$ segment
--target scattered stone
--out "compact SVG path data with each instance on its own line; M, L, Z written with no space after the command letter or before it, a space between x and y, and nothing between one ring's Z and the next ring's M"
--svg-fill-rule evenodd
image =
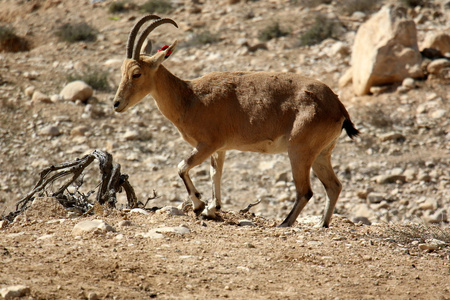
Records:
M391 5L386 5L379 12L375 14L365 23L360 26L355 37L352 54L353 86L356 95L363 95L369 93L371 87L377 85L382 85L402 80L408 77L414 78L423 77L423 73L420 67L422 59L417 44L417 34L415 24L413 20L406 19L406 14L402 9Z
M354 223L357 224L361 223L361 224L369 226L372 224L370 220L366 217L360 216L356 217L353 220Z
M102 220L87 220L79 223L75 225L72 231L72 236L77 236L82 235L88 233L98 233L115 232L115 229Z
M378 136L381 141L390 141L401 142L406 140L406 138L403 134L395 132L391 132L387 133L384 134Z
M5 220L1 220L0 223L0 230L6 228L6 227L8 223L9 222Z
M35 71L30 71L32 72L25 72L23 73L23 77L28 78L26 79L34 80L38 78L39 74L39 73Z
M430 199L432 198L428 199L423 203L420 203L418 206L419 209L422 210L433 210L437 208L438 204L436 199Z
M140 233L136 235L141 236L145 238L150 238L154 239L165 238L164 233L173 233L181 235L183 235L187 233L190 233L190 229L186 227L182 226L177 226L179 227L162 227L149 230L147 233Z
M24 91L25 95L30 98L32 98L33 95L36 89L34 86L31 86L27 87Z
M329 47L324 50L329 57L333 57L334 58L339 56L343 57L347 56L350 52L350 50L348 46L342 42L338 41L338 42L332 44L331 47Z
M357 197L361 199L365 199L363 200L367 199L367 197L370 192L371 191L365 190L359 190L361 191L357 191Z
M444 68L450 68L450 60L443 58L441 59L437 59L432 61L427 67L427 71L432 74L440 74Z
M429 223L432 224L436 224L446 222L448 222L448 214L446 208L441 208L437 210L432 214L428 216L424 216L424 220Z
M47 125L39 130L38 134L42 136L59 136L61 133L58 127L53 125Z
M407 77L409 78L405 78L402 83L402 86L408 89L413 89L416 87L415 80L413 78Z
M136 130L128 130L124 133L123 138L128 141L135 140L136 140L140 138L140 133Z
M400 183L405 183L406 181L406 176L402 175L378 175L380 176L376 176L375 181L379 184L383 184Z
M79 81L75 81L71 82L64 87L60 93L63 99L73 101L80 100L84 102L86 102L93 94L93 90L91 86L90 86L86 83L82 81L78 80Z
M376 210L387 209L390 207L387 201L383 200L384 201L381 201L378 205L374 206L375 211Z
M131 221L127 220L121 220L118 224L119 227L125 227L130 226L132 225Z
M289 181L289 175L290 173L286 171L287 172L282 172L277 174L275 178L275 181L278 182L280 181L287 182Z
M418 244L419 249L425 251L431 252L435 251L444 246L448 243L445 242L437 239L429 239L425 241L427 243L424 243Z
M426 182L430 182L432 178L431 177L428 173L424 172L420 172L417 176L417 179L420 181Z
M427 251L431 252L438 249L439 248L435 245L422 244L424 243L420 244L419 243L418 247L420 250Z
M147 211L143 209L139 208L133 208L135 209L131 209L130 212L131 213L139 213L141 214L147 215L151 214Z
M13 285L15 286L10 286L0 289L0 294L4 300L13 299L14 299L26 296L30 293L30 287L29 287L25 285Z
M176 207L171 206L167 206L157 211L157 213L166 214L174 216L184 216L186 215L183 211Z
M92 293L89 293L87 298L89 299L87 300L98 300L99 298L99 297L95 292L91 292Z
M238 222L238 226L252 226L252 227L256 226L251 220L245 219L240 220Z
M39 91L35 91L32 96L32 102L37 103L41 102L42 103L52 103L52 102L49 96Z
M64 100L62 96L58 94L54 94L50 96L50 100L53 102L56 102Z
M372 192L368 194L367 199L368 203L379 203L385 199L386 197L387 196L383 193Z
M437 119L441 119L445 117L446 117L447 113L447 110L445 109L438 109L436 110L435 110L428 115L431 117L431 118L436 120Z
M72 137L77 136L85 136L85 134L89 131L89 127L82 125L80 126L75 127L71 130L70 134Z

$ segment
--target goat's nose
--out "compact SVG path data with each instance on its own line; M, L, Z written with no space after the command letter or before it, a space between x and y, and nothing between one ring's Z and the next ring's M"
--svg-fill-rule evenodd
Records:
M114 104L114 108L116 108L120 105L120 101L116 101Z

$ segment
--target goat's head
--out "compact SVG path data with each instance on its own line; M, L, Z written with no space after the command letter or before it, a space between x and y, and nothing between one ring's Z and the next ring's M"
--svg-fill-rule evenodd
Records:
M162 62L169 57L177 45L177 41L168 47L158 52L154 56L141 55L141 49L143 44L149 33L157 27L163 24L168 23L178 27L175 21L166 18L162 19L155 15L147 15L140 19L133 27L129 35L127 45L127 57L123 63L121 70L122 74L122 78L114 100L114 108L116 112L123 112L140 102L147 94L151 93L154 86L155 74ZM137 33L142 25L149 20L155 20L142 31L137 40L136 46L134 44Z

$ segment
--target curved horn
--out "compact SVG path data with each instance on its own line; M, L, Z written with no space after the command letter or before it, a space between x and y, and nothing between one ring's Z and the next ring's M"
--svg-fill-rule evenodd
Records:
M135 42L136 36L141 26L146 22L153 19L162 19L158 16L156 15L147 15L143 17L135 24L130 32L127 43L127 58L132 58L134 42Z
M138 41L134 49L134 53L132 57L133 59L138 60L142 46L143 43L145 39L149 34L152 31L157 27L163 24L168 23L169 23L173 25L178 28L178 26L176 22L171 19L167 18L163 18L165 19L159 19L150 24L139 36Z

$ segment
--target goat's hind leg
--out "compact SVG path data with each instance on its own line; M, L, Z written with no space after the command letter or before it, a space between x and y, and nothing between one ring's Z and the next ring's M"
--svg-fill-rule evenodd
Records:
M342 189L342 186L335 174L333 168L331 164L331 152L335 144L332 144L329 148L324 150L317 158L313 164L313 170L316 175L324 186L327 194L326 204L323 216L319 224L317 224L317 227L328 227L338 199L340 193Z
M295 222L298 216L313 195L310 185L310 171L312 162L309 161L308 156L304 154L309 152L302 152L301 149L290 149L288 152L291 164L293 177L296 188L296 200L294 206L290 212L287 217L279 227L288 227L292 226Z
M211 156L211 162L210 171L212 182L212 200L206 209L205 216L209 218L216 219L217 217L216 213L220 210L222 205L221 202L221 180L223 168L225 157L225 151L218 151Z
M189 170L196 166L200 164L210 156L215 151L210 147L209 147L204 144L199 144L192 152L190 156L186 159L181 162L178 166L178 172L180 176L184 183L190 198L193 203L194 212L198 215L202 213L206 206L204 202L200 200L201 195L195 187L189 175Z

